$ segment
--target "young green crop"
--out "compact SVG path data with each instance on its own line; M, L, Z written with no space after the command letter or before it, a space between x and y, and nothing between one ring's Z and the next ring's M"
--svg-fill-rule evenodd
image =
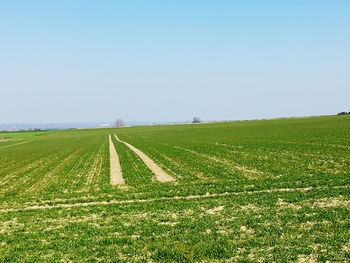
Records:
M321 117L229 122L193 125L179 125L57 131L32 133L22 133L0 143L0 262L84 262L89 261L152 262L279 262L296 261L343 262L350 261L350 134L350 115ZM119 157L125 183L123 187L110 185L108 134L117 134L120 139L127 142L145 153L165 171L174 178L174 182L160 183L139 157L125 145L111 137Z

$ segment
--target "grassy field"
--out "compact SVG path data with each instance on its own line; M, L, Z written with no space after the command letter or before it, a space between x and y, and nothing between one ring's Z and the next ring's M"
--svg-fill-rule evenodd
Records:
M129 127L114 129L96 129L18 133L0 133L0 137L9 137L7 141L0 141L0 262L71 262L101 261L114 262L242 262L350 262L350 116L319 117L229 122L208 124ZM122 141L127 142L145 153L167 173L175 179L171 182L159 182L141 159L124 144L111 136L118 155L125 182L124 186L110 185L109 134L117 134Z

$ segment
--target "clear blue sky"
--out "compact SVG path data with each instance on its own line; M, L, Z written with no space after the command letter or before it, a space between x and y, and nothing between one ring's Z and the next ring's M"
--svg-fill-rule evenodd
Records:
M195 116L208 120L244 119L272 117L333 114L343 110L350 111L350 1L323 0L281 1L222 1L202 0L148 1L127 0L123 1L53 0L32 1L0 0L0 122L50 122L111 121L119 117L127 121L158 121L187 120Z

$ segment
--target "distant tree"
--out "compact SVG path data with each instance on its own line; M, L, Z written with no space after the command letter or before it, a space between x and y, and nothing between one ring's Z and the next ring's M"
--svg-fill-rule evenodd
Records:
M201 121L199 117L194 117L192 123L200 123Z
M115 123L116 128L117 127L121 127L125 126L125 125L124 121L120 118L118 118Z
M345 115L350 114L350 112L341 112L336 115Z

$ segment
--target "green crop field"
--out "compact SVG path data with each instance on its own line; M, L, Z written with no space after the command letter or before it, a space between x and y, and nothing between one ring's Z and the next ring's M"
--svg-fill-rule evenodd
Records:
M206 124L129 127L110 129L95 129L7 133L0 133L0 137L8 139L0 141L0 262L96 262L294 262L350 262L350 116L327 116L319 117L227 122ZM159 181L154 172L126 143L135 147L149 157L171 180L164 182ZM110 139L119 157L123 183L111 185L112 164Z

